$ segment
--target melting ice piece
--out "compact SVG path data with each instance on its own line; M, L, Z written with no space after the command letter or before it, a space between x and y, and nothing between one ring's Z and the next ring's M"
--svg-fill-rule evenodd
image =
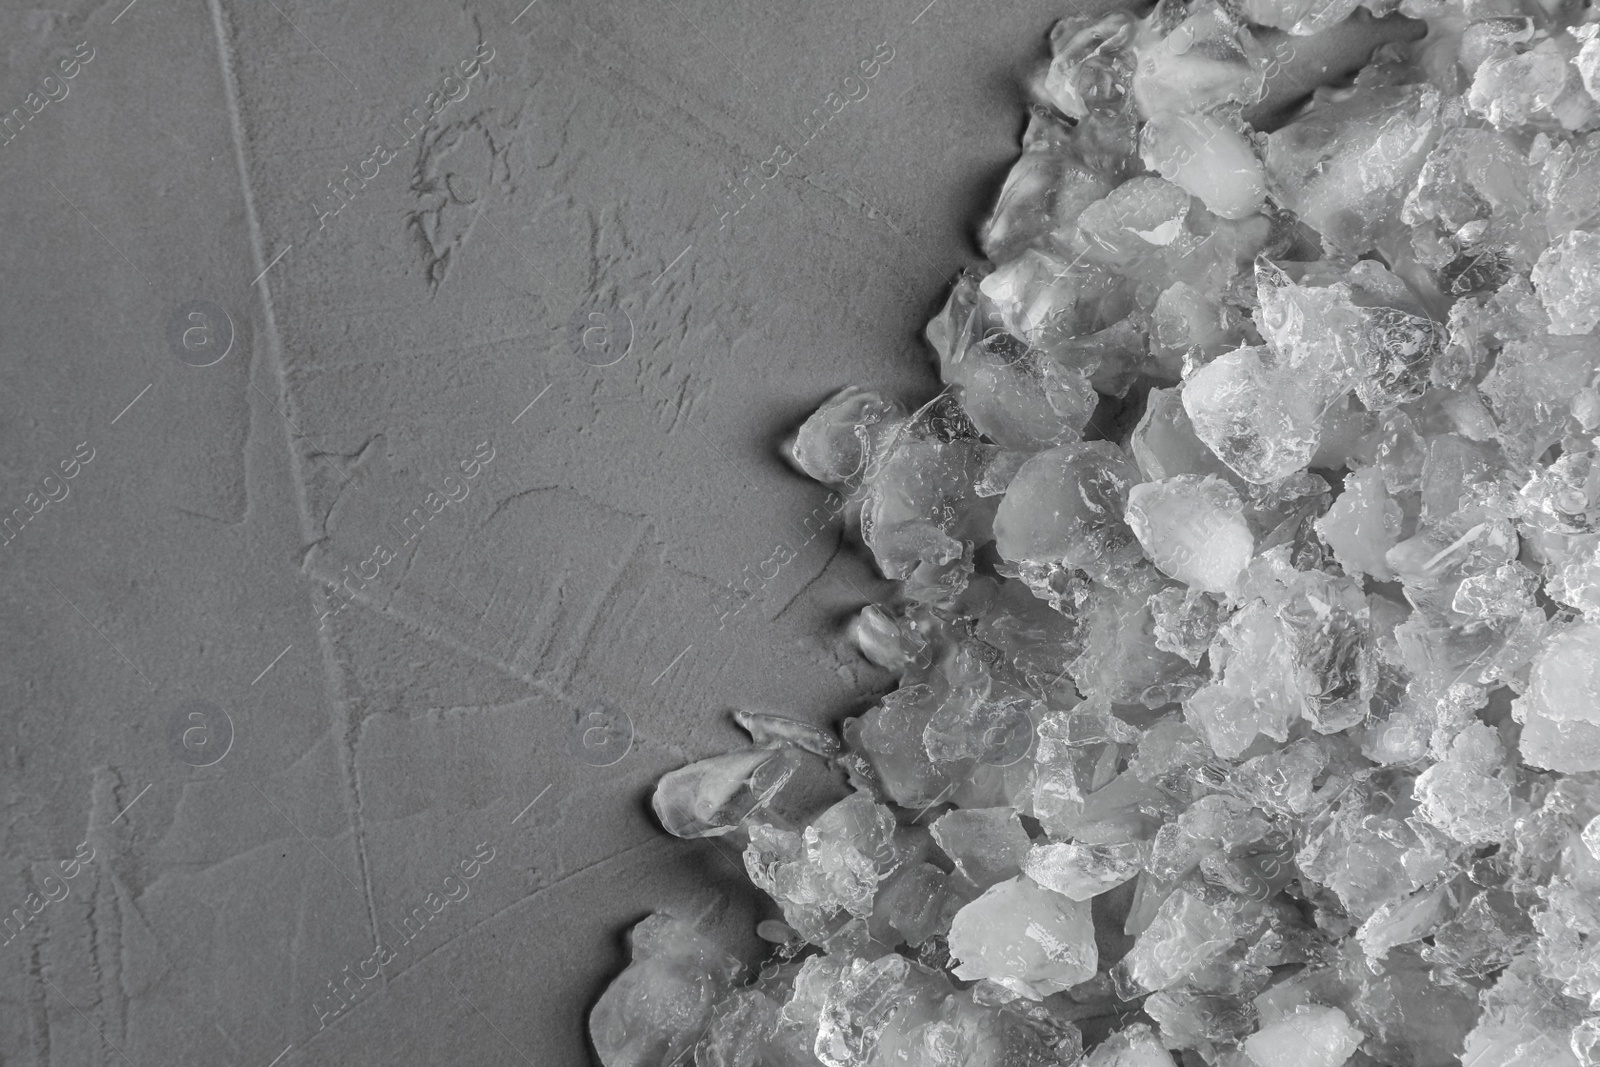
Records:
M786 824L800 824L838 798L840 788L831 769L820 756L799 748L785 747L731 753L703 760L668 773L659 781L651 804L662 825L669 833L685 838L722 836L739 829L752 819L774 820Z
M1086 901L1133 878L1139 873L1145 850L1138 843L1096 844L1071 842L1034 845L1027 854L1022 872L1039 885L1077 901Z
M957 913L950 928L949 945L952 958L959 961L953 973L966 980L988 979L1020 996L1037 1000L1091 979L1096 973L1098 956L1089 906L1043 888L1023 875L995 885Z
M1314 1005L1299 1005L1295 1010L1264 1026L1244 1042L1243 1050L1256 1067L1341 1067L1356 1051L1366 1036L1349 1022L1349 1018L1337 1008Z
M802 473L824 483L860 485L886 437L907 413L901 404L874 391L848 385L826 401L800 426L784 449L784 453Z
M1197 590L1232 595L1238 591L1240 576L1253 554L1254 540L1239 496L1228 483L1214 476L1180 475L1170 479L1136 485L1129 492L1126 518L1147 556L1163 573Z
M688 922L657 913L636 925L629 935L633 961L608 987L589 1016L590 1035L603 1067L656 1067L688 1057L711 1018L713 1004L738 973L742 966Z

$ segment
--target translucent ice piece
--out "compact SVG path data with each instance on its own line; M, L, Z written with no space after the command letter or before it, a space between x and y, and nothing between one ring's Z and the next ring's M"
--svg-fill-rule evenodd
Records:
M1540 256L1533 270L1532 279L1550 319L1549 333L1561 335L1589 334L1600 321L1600 235L1572 230L1551 246Z
M741 965L688 922L657 913L638 924L629 934L633 961L609 986L591 1012L588 1030L603 1067L657 1067L689 1056L711 1018L713 1004L738 973Z
M1403 521L1402 510L1387 493L1382 471L1375 467L1369 467L1346 476L1343 490L1326 514L1316 521L1316 528L1346 572L1353 575L1367 574L1380 581L1392 580L1394 574L1385 557L1398 541Z
M1035 845L1027 852L1022 872L1039 885L1078 901L1084 901L1130 880L1138 874L1145 851L1138 843L1099 844L1067 843Z
M948 392L923 405L894 436L862 502L862 536L886 576L906 578L922 563L942 566L962 558L964 540L979 535L985 509L970 507L975 498L972 487L977 473L976 429Z
M1114 1033L1097 1046L1086 1062L1085 1067L1174 1067L1174 1059L1147 1025L1136 1023Z
M1256 1067L1341 1067L1355 1053L1365 1035L1353 1026L1347 1016L1337 1008L1303 1004L1292 1013L1266 1025L1245 1041L1242 1049Z
M1320 419L1327 403L1301 386L1292 375L1268 363L1266 349L1247 347L1223 355L1193 373L1183 386L1182 401L1197 436L1240 477L1255 483L1273 482L1304 468L1317 449Z
M1237 592L1241 574L1253 554L1254 540L1238 494L1223 480L1214 476L1180 475L1170 479L1136 485L1128 492L1127 521L1148 557L1163 573L1197 590L1231 595Z
M1367 250L1392 231L1404 197L1439 132L1440 95L1435 88L1411 85L1354 90L1318 90L1309 109L1298 119L1268 135L1266 164L1269 180L1281 190L1284 204L1335 246L1354 255Z
M1248 141L1235 127L1208 113L1157 114L1146 123L1140 134L1141 157L1146 166L1196 197L1213 213L1225 219L1241 219L1257 212L1267 196L1262 166Z
M944 976L902 956L890 954L873 961L858 959L849 961L825 995L814 1050L818 1059L828 1067L866 1067L875 1062L879 1045L908 1023L931 1020L940 1000L951 991Z
M994 518L994 534L998 551L1008 561L1083 569L1093 575L1105 576L1132 563L1139 555L1138 545L1123 519L1129 489L1140 479L1137 467L1116 445L1101 441L1065 445L1039 454L1022 466L1011 482Z
M825 761L815 754L793 746L731 753L703 760L668 773L659 781L651 804L664 829L678 837L715 837L738 831L750 820L776 821L788 826L800 824L838 798L838 786Z
M1112 977L1125 999L1142 992L1159 991L1179 983L1184 977L1223 954L1234 943L1237 935L1226 917L1186 890L1178 889L1161 904L1152 923L1141 933L1127 955L1113 968Z
M1151 389L1147 397L1145 411L1129 440L1129 446L1145 480L1157 480L1183 474L1206 475L1214 474L1228 478L1238 478L1196 434L1178 389Z
M1053 118L1032 113L1022 140L1022 154L1009 172L991 214L979 230L979 243L986 256L995 263L1009 262L1030 245L1050 243L1056 231L1071 224L1086 206L1110 192L1111 183L1081 160L1065 127Z
M858 488L866 478L888 435L907 413L899 403L874 391L848 386L827 400L799 427L784 452L802 472L821 482Z
M1519 720L1525 723L1520 743L1524 759L1534 765L1568 773L1600 769L1600 623L1585 622L1552 638L1533 660L1527 692L1512 705Z
M1028 999L1039 999L1093 978L1099 961L1089 906L1037 885L1023 875L995 885L955 915L949 937L951 956L959 961L953 973L966 980L989 979Z
M929 828L936 843L954 861L958 871L982 889L1020 874L1031 843L1014 810L1010 808L968 809L953 810L935 820Z
M1576 42L1567 35L1545 39L1524 53L1507 49L1491 55L1477 68L1466 100L1470 109L1501 129L1533 124L1556 129L1579 130L1592 123L1597 114L1596 102L1584 89L1581 76L1571 62L1580 50Z

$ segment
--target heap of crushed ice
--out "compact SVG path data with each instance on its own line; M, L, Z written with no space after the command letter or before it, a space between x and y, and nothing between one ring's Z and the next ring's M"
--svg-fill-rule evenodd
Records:
M841 392L803 425L789 449L798 467L858 502L861 538L901 598L862 610L850 636L902 684L836 736L772 716L742 715L757 746L668 774L654 804L671 833L731 843L784 918L761 925L775 956L752 975L686 921L657 914L633 931L634 961L595 1006L590 1033L606 1067L1035 1067L1593 1066L1600 1063L1600 271L1600 10L1552 0L1355 0L1163 0L1150 15L1061 22L1018 160L980 237L990 264L964 275L927 331L947 390L916 411L862 389Z

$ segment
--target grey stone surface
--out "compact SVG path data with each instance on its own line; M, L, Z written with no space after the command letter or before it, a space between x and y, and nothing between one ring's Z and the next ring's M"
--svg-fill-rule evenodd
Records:
M737 743L727 710L751 706L825 723L860 708L890 681L840 644L842 620L883 588L811 486L777 460L776 441L821 399L848 381L926 397L934 382L918 334L972 248L972 228L1017 150L1022 79L1065 4L611 2L464 3L157 0L7 9L1 108L28 115L0 151L5 389L0 389L0 492L4 708L0 726L0 907L27 920L0 945L0 1063L39 1064L586 1064L586 1009L623 962L622 931L657 906L704 917L747 951L759 905L728 854L666 838L648 815L648 788L663 771ZM457 96L406 143L405 118L437 92ZM58 79L83 41L93 57Z

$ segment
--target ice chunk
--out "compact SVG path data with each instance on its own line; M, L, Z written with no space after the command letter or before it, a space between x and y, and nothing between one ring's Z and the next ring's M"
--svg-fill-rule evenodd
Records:
M1017 472L1000 504L993 525L996 548L1009 561L1032 564L1042 573L1061 568L1077 568L1103 578L1130 565L1139 557L1138 545L1123 518L1129 489L1140 480L1138 469L1121 449L1107 441L1068 444L1033 457Z
M664 829L678 837L714 837L732 833L753 821L768 820L796 826L839 798L838 787L823 757L793 746L732 753L710 758L668 773L659 781L652 800L653 808Z
M800 833L765 824L753 826L743 860L751 880L783 906L785 921L807 939L822 937L841 911L857 918L870 917L880 880L903 863L907 855L896 846L894 816L865 793L855 793L827 809Z
M1253 554L1254 542L1238 493L1222 479L1212 476L1180 475L1170 479L1136 485L1128 492L1127 521L1149 559L1165 574L1197 590L1231 595L1237 592L1241 574Z
M1198 665L1214 639L1223 617L1218 600L1206 594L1178 586L1170 586L1152 595L1146 603L1154 629L1156 648L1182 656L1191 665Z
M986 514L982 507L976 507L973 486L978 469L977 432L954 398L946 393L929 402L895 433L868 488L861 512L862 536L885 574L892 577L907 578L923 563L941 566L961 560L965 542L980 535Z
M742 967L688 921L656 913L635 926L629 935L633 962L606 988L588 1019L590 1036L603 1067L657 1067L689 1056L711 1018L713 1005Z
M1468 107L1500 129L1536 124L1556 129L1578 130L1590 125L1598 114L1595 100L1585 91L1581 75L1571 61L1576 58L1580 48L1569 35L1547 38L1527 51L1499 50L1485 59L1477 68L1467 98Z
M1023 997L1036 1000L1093 978L1099 961L1089 906L1039 886L1023 875L993 886L954 916L949 936L950 953L958 962L953 973L966 980L988 979Z
M1173 1058L1147 1025L1136 1023L1112 1034L1096 1048L1086 1062L1085 1067L1175 1067Z
M1567 773L1600 770L1600 623L1584 622L1556 636L1546 644L1533 661L1527 692L1512 705L1519 720L1525 723L1520 744L1524 759L1533 765Z
M925 663L929 644L909 619L896 619L875 605L866 605L851 623L848 630L849 636L867 659L879 666L892 671L905 672L915 664Z
M1128 953L1112 970L1112 978L1125 1000L1141 993L1162 990L1179 983L1189 974L1225 953L1235 942L1237 935L1225 916L1185 889L1178 889L1162 903L1150 925L1141 933Z
M1266 196L1263 169L1248 140L1233 126L1210 114L1189 112L1154 115L1144 126L1140 135L1141 158L1147 167L1201 200L1211 212L1225 219L1240 219L1258 212Z
M1014 810L1010 808L968 809L952 810L934 821L929 828L938 845L954 861L958 871L982 889L1020 874L1031 843Z
M1355 575L1367 574L1380 581L1390 580L1395 576L1385 557L1398 541L1403 521L1402 510L1386 491L1383 473L1379 468L1369 467L1346 476L1343 491L1324 516L1317 520L1316 528L1346 572Z
M1240 477L1255 483L1274 482L1304 468L1317 449L1320 420L1327 402L1298 383L1292 373L1273 365L1265 347L1247 347L1225 354L1194 372L1184 383L1182 403L1197 436Z
M1341 1067L1356 1051L1365 1037L1338 1008L1315 1005L1300 1005L1292 1012L1264 1026L1244 1042L1243 1050L1256 1067Z
M1549 332L1558 335L1589 335L1600 320L1600 235L1576 230L1567 233L1542 254L1533 269L1532 279L1550 319Z
M875 1062L880 1043L894 1044L917 1024L931 1021L940 1001L951 989L945 976L904 957L891 954L872 961L851 959L825 994L814 1047L815 1057L828 1067L866 1067Z
M1022 139L1022 154L1009 172L991 213L978 232L980 245L990 260L999 264L1016 259L1028 245L1052 243L1057 231L1071 224L1087 205L1109 193L1112 184L1081 159L1066 128L1055 119L1036 113L1031 115Z
M1358 90L1317 90L1310 106L1301 117L1268 135L1265 160L1269 183L1281 190L1282 202L1338 249L1357 255L1371 248L1393 228L1405 197L1440 131L1441 95L1431 86L1404 85Z
M1078 901L1084 901L1130 880L1138 874L1145 850L1137 843L1099 844L1071 843L1033 845L1026 856L1022 871L1037 884Z
M1184 474L1207 475L1213 474L1229 478L1238 478L1195 433L1179 390L1158 388L1148 394L1144 413L1130 438L1130 449L1143 475L1144 480L1158 480Z
M848 386L831 397L800 426L783 451L799 470L818 481L857 488L863 483L888 437L907 413L899 403L874 391Z

